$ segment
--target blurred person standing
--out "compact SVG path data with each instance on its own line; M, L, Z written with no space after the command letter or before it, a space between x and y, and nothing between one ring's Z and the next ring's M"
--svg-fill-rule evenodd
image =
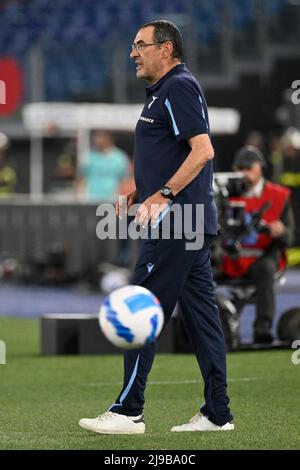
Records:
M73 137L63 143L63 149L59 152L53 167L49 168L48 173L47 192L61 196L73 197L74 191L74 185L76 181L77 148L77 139Z
M262 133L256 130L251 130L247 135L245 141L245 146L252 146L256 148L262 152L263 154L265 151L265 142L264 137Z
M58 155L56 163L53 186L52 185L51 191L57 194L66 195L71 195L76 177L77 150L77 138L70 138L65 144L62 152Z
M270 136L269 145L269 154L268 158L271 166L270 177L272 181L276 183L280 183L280 180L283 169L283 158L280 141L282 136L274 134Z
M123 180L128 177L129 169L129 159L126 153L115 145L113 137L110 132L102 130L95 130L92 136L92 148L87 157L87 161L80 170L80 174L75 185L75 190L77 194L85 193L88 199L92 201L107 202L115 202L119 192L119 187Z
M129 264L131 256L130 244L130 240L127 238L119 238L118 249L116 260L116 264L122 267L127 267ZM129 171L127 176L121 183L119 187L119 195L124 196L135 191L134 170L133 163L134 162L130 161L129 166Z
M295 235L295 245L300 247L300 206L299 202L300 198L300 131L295 128L288 128L280 139L280 146L282 159L281 160L281 173L278 178L280 183L290 189L292 196L292 202L294 213L296 226Z
M15 193L16 189L17 181L17 175L16 171L14 167L11 163L7 161L6 156L6 151L9 145L9 141L6 135L0 132L0 196L7 196Z

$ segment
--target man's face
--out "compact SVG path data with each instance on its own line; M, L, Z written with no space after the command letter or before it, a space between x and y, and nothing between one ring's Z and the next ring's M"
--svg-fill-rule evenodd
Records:
M158 47L154 45L150 45L145 47L143 45L151 44L155 43L154 34L154 26L149 26L138 31L133 43L141 46L142 48L139 53L136 49L131 50L130 57L136 62L136 74L137 78L141 78L145 79L151 83L155 83L157 77L159 77L162 69L162 65L163 49Z
M242 173L251 186L255 186L258 183L262 176L262 167L260 163L258 162L254 162L250 168L236 168L236 170Z
M103 151L111 145L111 139L109 135L104 132L96 132L93 137L93 142L95 147L102 151Z

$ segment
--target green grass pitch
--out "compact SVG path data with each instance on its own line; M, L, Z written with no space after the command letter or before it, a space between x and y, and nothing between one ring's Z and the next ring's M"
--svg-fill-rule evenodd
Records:
M90 433L78 427L78 420L83 417L94 417L106 410L116 397L120 389L122 377L122 356L67 356L43 357L39 355L39 325L37 320L25 320L0 318L0 339L5 341L7 349L7 365L0 365L0 388L1 392L0 407L0 449L78 449L135 450L140 449L159 450L246 449L300 449L300 402L299 398L300 382L300 366L293 365L291 361L292 350L282 350L233 353L228 355L228 384L232 409L235 415L236 430L232 432L212 433L170 433L169 429L174 425L183 423L196 413L203 400L203 386L194 355L157 355L150 377L146 393L145 417L146 421L146 434L135 436L109 436Z

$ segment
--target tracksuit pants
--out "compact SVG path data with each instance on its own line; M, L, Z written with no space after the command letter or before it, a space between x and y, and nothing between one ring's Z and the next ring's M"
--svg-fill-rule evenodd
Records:
M141 285L154 293L160 300L164 312L166 328L178 300L182 311L182 319L198 362L204 381L204 392L205 402L199 410L214 423L220 426L232 420L227 393L226 372L226 353L224 339L221 327L218 309L215 302L215 296L210 259L210 246L211 236L207 235L204 239L203 248L196 250L186 250L186 239L152 239L142 240L141 247L131 284ZM151 343L138 350L126 351L124 355L124 380L123 387L116 401L109 409L114 412L131 416L138 416L143 412L144 402L144 393L148 376L153 362L156 350L156 343Z

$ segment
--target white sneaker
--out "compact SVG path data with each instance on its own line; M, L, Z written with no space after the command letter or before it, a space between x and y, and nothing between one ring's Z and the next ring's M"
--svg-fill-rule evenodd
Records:
M234 430L234 423L228 422L222 426L218 426L213 423L206 417L199 412L187 423L179 426L172 427L170 432L204 431L225 431Z
M104 434L143 434L145 431L145 426L144 419L143 415L132 417L116 413L108 411L94 419L84 418L79 421L79 425L83 428L97 433Z

